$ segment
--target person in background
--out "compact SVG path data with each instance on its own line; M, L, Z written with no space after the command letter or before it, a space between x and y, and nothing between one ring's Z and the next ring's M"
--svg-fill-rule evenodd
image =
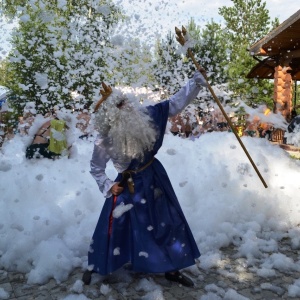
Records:
M260 123L259 128L258 126L259 136L261 138L268 138L266 139L271 140L272 136L273 126L271 124L267 123Z
M176 115L170 118L171 125L170 132L175 136L180 136L182 132L183 127L184 127L181 115L179 114Z
M26 135L29 133L29 129L30 129L35 119L36 115L35 103L33 102L29 102L27 103L26 104L23 112L22 125L23 131Z
M248 120L249 117L250 119L250 116L246 116L247 121L246 122L246 127L244 131L244 136L257 137L259 137L259 132L258 130L260 121L259 117L255 116L254 115L253 119Z
M185 137L188 138L192 133L192 125L190 120L190 116L188 112L185 117L185 122L184 127Z
M90 136L91 132L90 123L91 117L88 110L89 106L90 105L84 105L83 109L79 111L76 118L77 118L76 128L78 128L82 134L78 137L81 139L86 139Z
M295 132L294 131L297 126L300 127L300 115L296 116L295 116L289 124L287 129L289 133Z
M283 143L293 145L296 147L300 147L300 115L296 116L292 119L287 128L287 130L284 135L283 142Z
M18 124L17 129L18 133L22 136L25 136L26 135L24 123L24 117L22 116L21 115L18 119Z
M26 148L26 153L25 155L27 159L38 158L43 158L41 157L52 159L59 158L57 157L68 155L70 148L67 144L67 139L66 134L67 126L65 121L57 118L57 113L53 110L51 113L46 115L45 122L39 127L37 131L33 137L32 143Z

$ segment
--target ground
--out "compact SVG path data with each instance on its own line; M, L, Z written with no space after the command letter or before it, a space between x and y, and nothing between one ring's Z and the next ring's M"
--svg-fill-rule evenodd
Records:
M290 288L299 277L300 273L296 271L280 272L274 268L275 272L272 276L266 277L259 276L257 271L261 268L259 258L255 264L249 265L246 259L236 257L236 248L232 245L221 249L221 259L217 267L206 270L201 268L201 262L194 269L185 271L195 282L195 288L187 288L168 281L164 278L163 274L153 275L134 273L126 269L105 278L97 275L93 275L92 283L88 286L83 286L81 281L82 269L74 269L66 282L58 283L53 279L43 285L26 285L26 276L20 273L0 271L0 290L3 289L9 294L8 298L1 298L12 300L27 300L36 299L41 300L76 299L83 300L87 299L136 300L146 299L167 300L179 299L183 300L218 299L260 300L277 299L292 299ZM291 249L290 239L283 239L278 246L278 254L283 254L295 261L298 257L298 251ZM264 253L269 256L274 253Z

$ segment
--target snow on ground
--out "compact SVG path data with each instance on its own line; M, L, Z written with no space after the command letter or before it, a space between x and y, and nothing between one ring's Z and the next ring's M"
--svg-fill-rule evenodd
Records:
M278 241L284 237L291 237L294 249L300 249L300 230L298 226L300 218L299 197L300 184L298 180L300 162L292 159L284 150L264 139L245 137L241 138L269 187L264 187L233 134L225 132L215 132L203 135L194 141L166 134L164 143L157 157L164 165L169 175L202 255L200 259L202 268L210 268L219 264L219 249L232 243L238 246L240 255L247 258L249 262L256 259L262 260L261 273L272 274L272 268L296 270L300 272L300 262L272 252L276 252ZM85 141L78 139L74 146L73 157L69 159L65 157L55 161L44 159L27 161L24 156L25 138L18 136L5 143L0 154L0 268L28 273L28 283L42 283L53 277L59 282L65 280L74 267L86 267L89 244L104 201L103 197L89 172L89 164L93 147L93 140ZM113 178L117 173L109 163L108 175ZM266 251L271 256L263 256ZM291 288L294 293L296 286Z

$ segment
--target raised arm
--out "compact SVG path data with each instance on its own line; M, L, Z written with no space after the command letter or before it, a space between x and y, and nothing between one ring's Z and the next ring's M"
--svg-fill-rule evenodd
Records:
M194 100L198 94L201 88L201 87L206 85L206 81L201 73L202 72L196 71L192 79L189 80L186 85L181 88L180 90L169 99L169 117L171 117L176 115L181 112L184 108Z

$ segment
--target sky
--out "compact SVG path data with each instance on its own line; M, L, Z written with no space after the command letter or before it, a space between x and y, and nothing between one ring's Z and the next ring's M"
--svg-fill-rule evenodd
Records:
M151 1L145 0L125 0L115 0L115 3L123 5L127 14L132 16L131 20L136 24L135 28L139 28L136 31L136 35L144 31L144 27L147 23L147 28L152 30L154 37L156 32L168 32L169 30L174 31L175 26L187 25L191 18L195 20L197 25L202 26L206 24L212 19L216 22L222 23L224 21L218 13L218 9L222 6L231 6L233 1L227 0L218 1L196 0L187 0L173 1L155 0ZM271 19L279 18L280 23L284 21L297 11L299 10L299 4L293 0L266 0L266 7L269 11ZM150 37L148 33L146 37Z
M243 137L242 141L258 168L268 187L265 188L233 134L226 132L207 133L193 140L175 137L167 131L163 145L157 156L166 169L183 210L186 216L201 254L199 266L186 269L195 276L201 271L220 266L221 260L220 249L232 243L237 246L237 254L246 259L245 265L251 265L254 260L258 266L256 270L263 282L268 280L276 292L276 286L271 283L276 270L284 272L300 270L300 261L277 252L279 240L290 237L294 250L300 249L299 229L300 211L299 196L300 186L299 179L300 161L293 159L281 148L262 138ZM24 156L25 149L31 137L18 135L12 140L6 141L0 152L0 269L27 273L28 283L45 283L52 277L58 282L64 281L73 268L78 267L84 270L87 266L87 255L90 243L102 206L105 201L90 173L89 165L93 148L93 138L86 140L78 139L78 132L71 131L74 142L71 158L64 157L54 161L46 159L34 160L26 160ZM292 280L289 284L289 296L300 298L300 280ZM158 290L163 291L163 286L153 285L153 289L144 290L149 299L164 299L154 297ZM73 289L69 290L70 296L82 293L82 281L75 281ZM114 180L116 172L109 162L107 169L108 176ZM0 299L7 299L9 292L0 287ZM230 276L238 276L232 268ZM124 276L132 276L125 270ZM214 291L216 300L218 291Z
M137 14L146 19L151 19L153 24L158 23L159 25L166 24L176 24L177 21L181 19L188 21L192 16L200 25L212 19L218 22L222 20L218 13L218 9L223 6L231 6L233 1L227 0L218 1L190 0L186 0L176 1L176 3L168 3L171 1L157 0L151 1L151 5L148 0L129 0L121 1L115 0L115 3L121 3L129 14ZM299 10L299 5L297 1L289 0L266 0L266 7L269 11L270 17L273 18L278 17L280 22L284 21L297 11ZM160 12L164 11L164 13Z
M222 6L231 6L233 1L227 0L212 1L194 0L186 0L178 2L180 10L181 10L188 14L192 17L205 20L209 20L212 18L216 21L221 20L218 14L218 8ZM269 11L270 16L273 20L273 18L278 17L280 22L284 21L297 11L299 10L299 4L297 1L289 0L286 1L282 0L266 0L266 7Z

